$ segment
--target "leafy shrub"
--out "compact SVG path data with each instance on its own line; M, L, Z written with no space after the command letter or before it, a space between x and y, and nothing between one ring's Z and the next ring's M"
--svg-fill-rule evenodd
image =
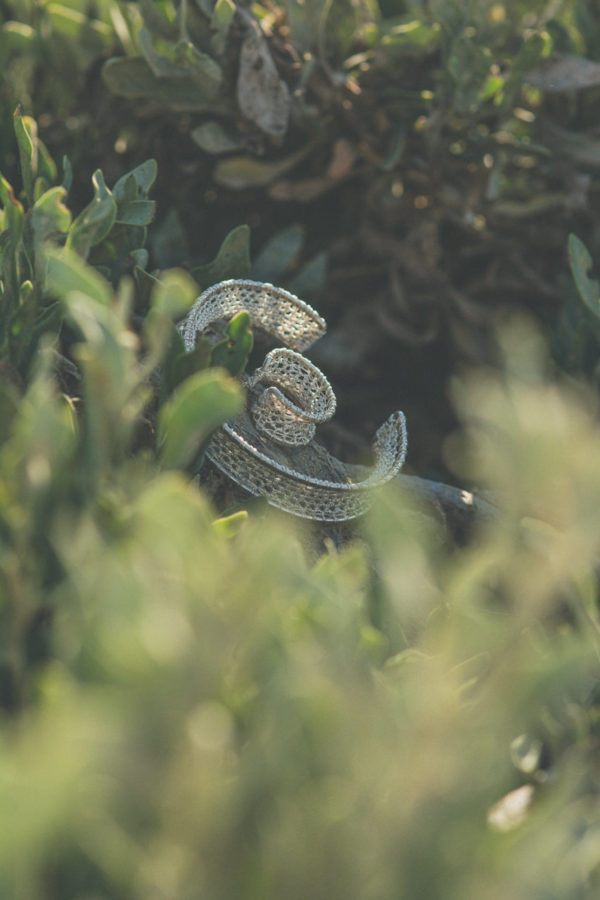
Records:
M247 225L232 232L213 221L216 256L194 250L189 272L158 272L159 227L147 241L155 165L140 162L117 180L94 174L94 198L76 215L66 163L61 178L30 117L16 115L15 126L23 178L0 181L0 625L0 894L18 900L291 898L593 900L600 885L598 796L599 634L597 579L600 485L592 337L566 379L555 371L536 327L522 317L500 331L495 354L502 364L453 377L450 390L460 427L439 451L457 478L492 492L498 513L461 547L447 547L429 518L392 487L382 494L358 541L309 563L302 529L272 511L219 518L193 479L206 436L241 403L239 386L204 347L185 355L174 328L200 288L228 275L314 280L331 245L296 220L279 222L251 262ZM561 92L545 100L521 83L526 64L538 79L555 78L560 58L532 67L551 48L567 55L593 41L594 5L579 1L548 21L545 4L504 4L410 3L256 5L281 82L289 83L285 52L302 50L287 135L259 135L236 104L229 61L241 53L229 4L100 3L83 18L123 23L125 58L106 64L105 74L131 64L169 92L188 89L209 56L223 73L214 101L272 197L275 184L317 177L313 199L320 216L335 194L323 189L323 158L347 170L334 189L365 179L343 222L370 250L334 247L338 268L384 249L384 277L423 298L428 278L446 299L471 290L475 275L521 242L519 260L540 252L515 224L527 220L538 187L554 186L562 216L563 187L594 139L550 130L557 161L536 144L538 119L572 126ZM424 254L432 222L458 229L478 261L450 260L455 241L447 240L434 264L416 270L394 242L394 274L382 238L399 228L402 248ZM585 314L596 315L596 282L586 250L574 239L570 255ZM57 27L56 4L0 4L3 19L37 28L37 16ZM319 140L270 182L263 175L290 157L285 142L317 130ZM54 29L46 50L28 29L24 71L37 72L37 53L56 52ZM475 205L457 203L442 190L458 172L458 186L477 184ZM480 214L482 172L491 191L488 232L464 216ZM250 342L244 318L229 327L243 349L229 371L236 375ZM382 311L372 290L356 342ZM65 43L81 74L96 52ZM343 320L357 315L357 306L338 288ZM172 175L164 192L190 193L189 183ZM560 306L575 288L559 278L554 300ZM582 209L577 230L597 255ZM341 352L352 369L361 353L349 343ZM212 122L213 109L188 124L192 132ZM4 73L3 88L13 107L15 78ZM574 84L584 125L590 102ZM102 53L111 53L115 40L102 28ZM543 252L564 239L564 221ZM429 198L418 224L415 197ZM231 146L214 170L235 159ZM456 310L444 313L459 332Z

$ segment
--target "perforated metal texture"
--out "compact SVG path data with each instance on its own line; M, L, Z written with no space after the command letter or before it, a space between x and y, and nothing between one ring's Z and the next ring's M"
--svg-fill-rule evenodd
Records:
M309 445L315 434L315 425L330 418L336 409L335 396L329 382L316 366L296 351L304 350L325 333L326 323L314 309L289 292L269 284L245 280L229 280L213 286L201 295L180 327L188 350L193 349L198 337L217 321L246 309L255 325L288 346L269 352L263 365L252 375L243 377L251 401L249 410L218 429L210 442L205 454L220 471L251 494L265 497L270 504L294 515L321 522L340 522L355 518L365 512L372 501L373 490L398 474L405 460L407 443L405 416L402 412L394 412L377 432L373 444L375 465L368 477L361 481L318 478L283 464L268 453L269 441L273 450L278 445L292 449ZM259 450L257 443L267 449Z
M252 417L257 428L276 443L293 446L308 444L315 434L315 424L324 422L334 415L336 404L335 395L328 381L316 366L300 354L290 349L275 349L267 355L263 364L247 382L251 387L263 382L267 386L252 406Z
M270 284L248 280L231 279L218 283L203 292L191 309L183 323L182 333L187 351L193 349L198 337L211 323L221 318L230 317L243 310L247 311L254 323L259 324L268 333L288 347L298 351L304 351L326 332L326 321L310 306L288 291Z

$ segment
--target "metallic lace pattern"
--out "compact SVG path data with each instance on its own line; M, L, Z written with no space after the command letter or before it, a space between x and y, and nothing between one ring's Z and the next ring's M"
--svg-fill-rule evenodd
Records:
M373 490L399 473L405 459L407 442L405 417L402 412L394 412L376 433L373 445L375 464L367 478L356 482L348 475L347 480L334 481L316 477L283 464L268 453L268 445L294 449L308 446L314 437L316 425L331 418L336 408L335 395L327 379L316 366L300 354L325 333L326 323L314 309L291 293L267 283L232 279L212 286L200 296L180 326L186 348L192 350L198 337L216 321L246 309L254 324L287 345L268 353L263 365L250 376L241 378L248 389L249 409L219 429L210 441L206 454L216 467L251 494L265 497L270 504L296 516L322 522L340 522L355 518L365 512L372 501Z

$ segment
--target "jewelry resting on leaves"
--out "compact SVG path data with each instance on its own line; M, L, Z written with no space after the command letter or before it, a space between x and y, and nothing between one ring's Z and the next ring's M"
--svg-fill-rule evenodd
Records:
M366 479L333 481L312 476L282 463L269 450L269 446L290 449L308 446L314 437L316 425L332 418L336 407L335 395L327 379L319 369L301 354L326 332L326 322L314 309L290 292L270 284L248 280L231 279L214 285L202 293L180 326L186 349L192 351L198 338L220 319L226 319L243 310L248 312L254 325L286 345L268 353L262 366L251 375L242 376L241 381L248 389L249 409L222 426L213 436L205 454L217 468L251 494L265 497L270 504L294 515L317 521L338 522L353 519L365 512L371 504L373 490L398 474L405 460L407 443L405 417L401 411L394 412L378 430L373 443L375 465Z

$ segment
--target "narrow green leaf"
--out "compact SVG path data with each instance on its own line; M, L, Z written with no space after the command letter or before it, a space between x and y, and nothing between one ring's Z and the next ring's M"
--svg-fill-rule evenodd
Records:
M212 524L213 530L223 537L229 539L235 537L248 519L248 512L245 510L240 510L229 515L218 518Z
M231 0L216 0L212 13L210 22L211 28L215 32L211 40L211 45L217 54L222 54L225 48L228 33L236 11L235 3Z
M37 126L34 120L22 115L20 107L16 108L13 118L14 128L17 141L23 186L26 198L29 204L33 204L33 187L35 178L37 174L37 148L36 144Z
M311 143L306 146L282 159L274 161L264 161L248 155L235 156L219 161L213 171L213 177L216 183L235 190L266 186L291 170L308 154L315 144Z
M63 185L67 193L70 189L72 184L73 176L73 172L71 163L69 159L66 155L63 155L62 163L63 169Z
M586 307L593 313L596 318L600 318L600 281L591 278L589 274L593 267L593 260L585 245L575 234L570 234L568 241L568 254L571 271L579 293Z
M236 415L242 407L243 393L239 384L227 374L219 370L211 369L198 373L185 380L161 408L158 418L158 430L159 452L164 468L180 468L191 463L214 430L226 421Z
M92 247L99 243L108 235L114 224L117 211L117 205L110 190L106 186L101 170L96 170L92 177L94 188L94 198L75 220L71 226L67 240L67 246L80 254L83 258L87 258Z
M0 175L0 201L4 209L3 222L3 230L0 236L1 243L0 270L5 287L13 299L17 297L19 285L19 257L25 222L25 216L23 206L16 198L12 187L6 179Z

